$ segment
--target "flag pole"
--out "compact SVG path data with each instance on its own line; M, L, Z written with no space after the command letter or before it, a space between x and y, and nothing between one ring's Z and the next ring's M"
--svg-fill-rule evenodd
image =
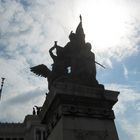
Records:
M1 80L2 78L1 84L0 95L0 99L1 101L1 96L4 83L5 78L2 77Z

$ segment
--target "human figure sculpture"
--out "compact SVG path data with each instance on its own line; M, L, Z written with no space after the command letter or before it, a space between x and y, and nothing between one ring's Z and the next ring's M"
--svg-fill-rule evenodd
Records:
M36 109L36 113L38 116L40 112L42 108L42 107L34 106Z
M33 115L36 115L36 112L34 106L33 109Z
M91 50L91 44L85 42L85 36L84 31L82 25L82 17L80 17L80 22L77 28L75 33L71 32L69 36L70 41L63 47L57 45L57 41L55 41L54 45L51 49L50 47L49 53L52 59L53 59L52 70L50 70L44 65L39 65L31 68L31 71L48 79L48 85L49 89L50 89L54 82L70 82L74 83L79 84L90 86L95 86L95 87L99 86L98 82L96 79L96 63L103 67L103 66L95 61L95 55ZM70 72L68 74L68 67L70 68ZM54 50L56 50L56 54L55 55Z
M63 48L57 45L57 41L55 41L55 43L53 47L49 50L50 55L52 58L54 62L52 65L52 70L49 80L50 80L49 82L51 83L58 78L67 74L68 72L66 62L66 58L65 60L64 55ZM56 56L53 52L53 50L56 49Z
M84 47L85 45L85 36L84 31L82 25L82 17L80 14L80 22L76 30L76 33L77 43L79 47Z
M83 84L94 85L94 86L98 84L97 80L96 79L96 70L95 59L95 55L92 51L91 53L91 45L90 43L86 43L84 47L85 48L83 48L75 55L71 58L71 73L72 77L77 77L78 80L79 78L79 82Z
M86 66L87 71L89 74L90 75L93 77L96 77L96 70L95 59L95 55L91 50L91 44L90 43L86 43L85 47L86 49L85 50L85 54L87 57L86 62L85 66L86 64L85 68Z
M85 79L85 83L86 82L90 85L97 86L98 84L98 83L96 79L96 68L95 59L95 55L91 50L91 45L90 43L86 43L85 47L84 56L85 54L84 58L83 63L85 69L84 71L85 75L84 76L86 77L82 77Z

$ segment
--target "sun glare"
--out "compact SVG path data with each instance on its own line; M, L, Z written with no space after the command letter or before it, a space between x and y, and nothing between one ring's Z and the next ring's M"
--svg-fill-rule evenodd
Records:
M128 19L128 14L129 14L126 7L121 6L118 4L111 2L111 0L108 4L107 1L103 1L101 2L90 0L85 3L82 4L77 12L82 11L83 19L83 24L86 36L86 41L87 41L91 42L94 47L99 51L103 51L111 47L116 47L123 37L126 36L127 32L126 24Z

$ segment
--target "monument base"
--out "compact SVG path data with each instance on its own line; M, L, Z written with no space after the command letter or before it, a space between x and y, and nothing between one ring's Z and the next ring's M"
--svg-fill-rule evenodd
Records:
M47 128L47 140L118 140L118 137L114 121L115 115L114 117L114 113L112 109L113 105L117 102L117 98L119 93L115 91L111 91L100 88L96 89L96 88L87 87L78 85L60 83L56 83L51 89L45 101L41 112L40 115L42 122L42 123L46 124Z

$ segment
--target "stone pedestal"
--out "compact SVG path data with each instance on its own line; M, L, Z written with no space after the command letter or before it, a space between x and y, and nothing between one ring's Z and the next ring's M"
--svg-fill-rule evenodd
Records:
M56 83L51 89L45 101L41 112L40 115L42 122L42 123L46 124L47 128L47 134L46 139L49 140L118 140L118 137L114 121L115 115L114 117L114 113L112 109L113 105L117 102L118 93L119 92L106 90L102 88L95 88L71 84L63 83Z

